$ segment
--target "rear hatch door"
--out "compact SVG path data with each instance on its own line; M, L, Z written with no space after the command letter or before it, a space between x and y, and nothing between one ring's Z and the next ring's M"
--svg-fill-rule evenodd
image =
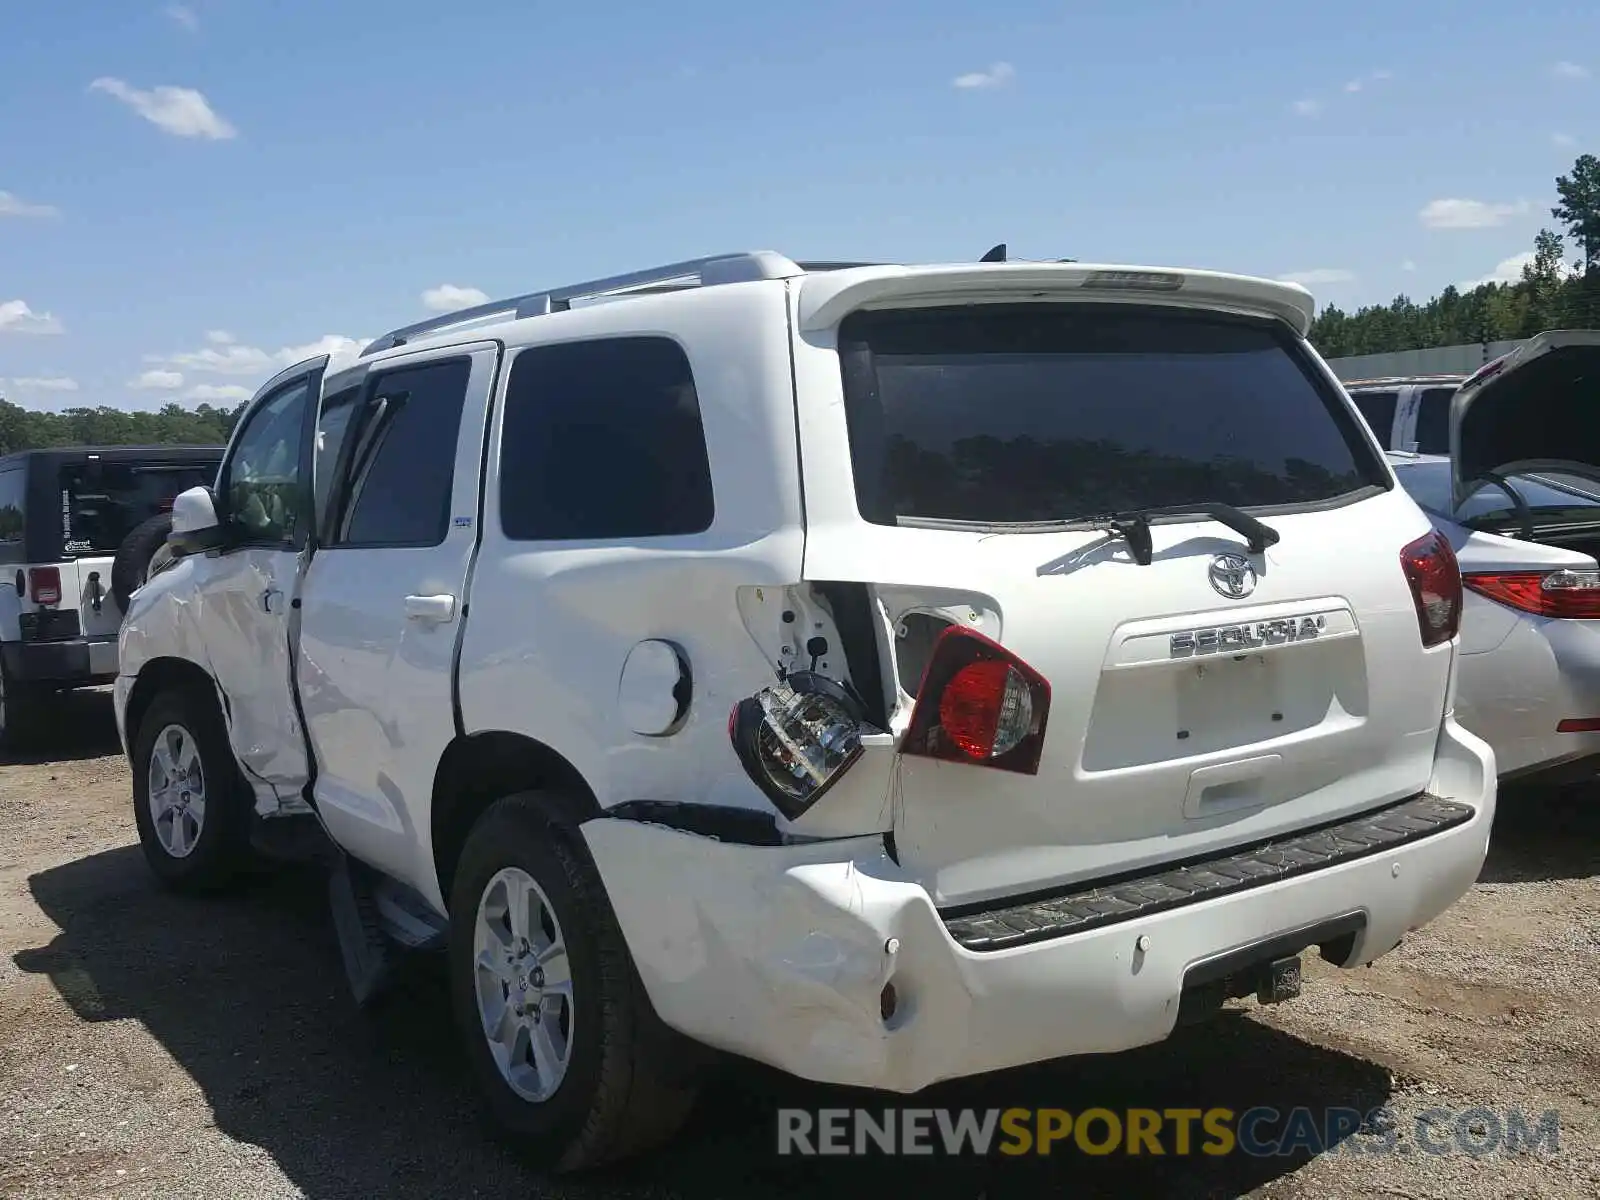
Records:
M1564 464L1578 464L1600 472L1600 330L1559 330L1542 333L1480 369L1458 389L1450 406L1450 433L1454 507L1462 507L1488 474L1545 469L1558 470Z
M1424 789L1429 778L1445 700L1452 643L1425 650L1400 550L1430 530L1425 516L1398 488L1357 412L1300 336L1294 290L1206 282L1197 296L1086 293L1082 269L1008 289L1003 271L964 290L930 275L924 295L907 279L869 304L799 304L796 361L807 513L806 578L869 584L893 650L894 732L904 730L926 656L929 622L965 624L993 638L1045 677L1052 691L1037 775L902 755L891 778L893 825L899 861L944 905L962 905L1126 872L1329 821ZM1279 536L1257 553L1237 530L1195 511L1217 501L1256 516ZM1148 563L1139 563L1129 539L1084 518L1151 511Z
M128 534L150 518L170 511L174 497L183 490L215 480L215 465L207 462L143 462L121 456L103 459L91 454L81 462L67 462L58 469L63 543L63 605L78 607L82 632L89 637L113 637L118 631L123 614L112 595L112 571L117 553Z

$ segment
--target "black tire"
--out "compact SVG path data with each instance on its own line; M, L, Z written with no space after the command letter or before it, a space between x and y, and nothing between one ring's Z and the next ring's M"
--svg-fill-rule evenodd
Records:
M152 871L165 886L178 892L199 894L219 891L235 881L253 861L249 839L253 798L236 765L215 698L196 686L182 686L160 693L148 706L133 737L132 756L134 815L141 848ZM197 836L191 836L193 824L184 826L193 847L183 856L164 846L150 802L151 761L158 737L175 726L192 739L204 789L204 805Z
M38 709L46 694L43 689L15 679L4 665L0 657L0 752L10 755L27 750L38 730Z
M596 1167L655 1149L679 1131L693 1106L695 1088L671 1064L674 1040L650 1005L598 875L576 834L546 815L553 809L534 792L497 800L477 822L459 858L451 895L450 987L456 1020L468 1060L496 1134L541 1167L563 1173ZM475 931L479 901L497 871L516 866L531 876L548 898L568 948L574 1017L569 1066L555 1092L543 1102L532 1102L514 1092L496 1065L480 1020L475 983Z
M166 540L171 530L171 513L162 513L150 518L134 528L123 541L114 558L111 570L111 593L122 613L128 612L130 595L144 582L145 572L154 553Z

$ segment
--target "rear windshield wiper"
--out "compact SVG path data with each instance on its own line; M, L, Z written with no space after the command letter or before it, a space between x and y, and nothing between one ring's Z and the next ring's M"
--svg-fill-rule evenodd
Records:
M1153 544L1150 529L1151 517L1202 514L1232 529L1247 539L1249 551L1256 555L1279 541L1281 536L1276 530L1237 508L1220 502L1206 502L1197 504L1175 505L1113 514L1089 519L1086 523L1126 541L1137 563L1142 566L1150 565L1153 559Z

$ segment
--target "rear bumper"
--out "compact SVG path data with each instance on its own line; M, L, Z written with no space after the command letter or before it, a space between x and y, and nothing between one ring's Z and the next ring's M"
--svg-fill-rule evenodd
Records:
M77 638L63 641L17 642L0 643L6 670L12 679L29 682L75 684L106 683L115 678L117 671L117 640L112 638Z
M1222 960L1249 963L1254 946L1275 958L1327 939L1344 967L1370 962L1452 905L1473 883L1485 858L1497 794L1492 750L1451 723L1446 724L1429 793L1468 810L1401 843L1363 847L1303 873L1149 911L1112 914L1109 921L981 950L961 918L940 914L924 889L904 877L875 837L768 848L734 845L628 820L597 819L582 827L651 1000L665 1023L698 1040L813 1080L906 1093L946 1080L1073 1055L1123 1050L1164 1040L1176 1025L1186 988ZM884 1017L883 990L894 983L894 1015Z

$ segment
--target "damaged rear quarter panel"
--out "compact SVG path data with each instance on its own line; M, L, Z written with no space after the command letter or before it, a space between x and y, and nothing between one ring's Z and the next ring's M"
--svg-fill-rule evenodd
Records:
M837 1080L894 1078L937 1070L937 1062L902 1063L893 1022L882 1017L880 994L899 964L889 939L920 947L948 942L944 929L924 890L903 878L878 837L867 837L771 848L735 845L639 822L602 817L585 823L583 833L653 1005L666 1024L715 1047L769 1061L775 1045L783 1047L778 1067L804 1078ZM918 979L895 978L912 1006L922 997L939 1001L939 1019L964 1027L970 999L954 957L924 954Z

